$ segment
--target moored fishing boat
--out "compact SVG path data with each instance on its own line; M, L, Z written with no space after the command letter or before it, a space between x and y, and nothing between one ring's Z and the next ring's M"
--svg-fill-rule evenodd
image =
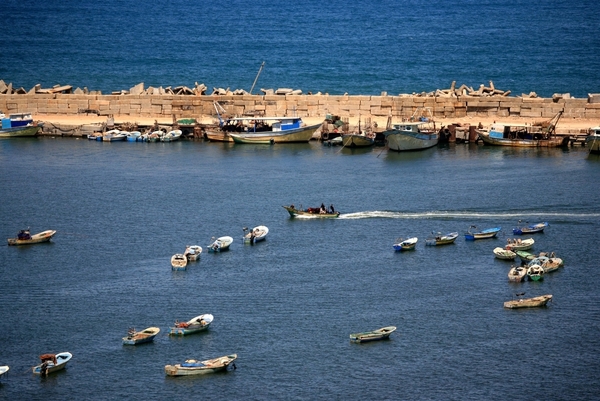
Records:
M398 124L394 124L391 128L383 132L389 149L395 151L407 151L427 149L437 145L439 141L439 134L435 128L435 123L427 119L423 121L411 122L402 122Z
M520 282L524 280L527 275L527 268L523 266L512 266L510 270L509 269L508 277L509 281L516 282Z
M164 134L160 139L161 142L171 142L179 140L182 134L182 130L176 129L177 130L172 130Z
M376 330L351 334L350 335L350 341L360 343L366 342L383 340L388 339L391 334L396 330L396 326L388 326Z
M346 134L341 135L343 147L354 148L365 147L369 147L374 145L375 139L374 135L369 135L361 133L362 134L354 133L350 133Z
M55 354L44 354L40 356L41 364L36 366L32 368L33 373L36 374L45 375L64 369L69 361L71 360L72 354L68 352L63 352Z
M322 206L321 208L317 208L297 209L293 204L289 206L283 206L283 208L287 210L291 217L298 217L325 218L335 218L339 217L340 213L339 211L335 211L332 207L328 210Z
M399 237L393 245L394 250L397 251L401 251L414 250L418 240L418 238L416 237L406 239L400 238Z
M187 257L183 254L179 253L172 255L171 260L172 270L186 270L187 265L188 261Z
M200 332L206 330L210 325L214 319L213 314L203 314L193 318L186 322L182 322L176 321L174 326L170 328L170 335L178 335L183 336Z
M528 250L532 248L535 242L533 238L525 239L526 240L508 238L507 240L507 244L504 248L514 252L519 251L524 251Z
M501 229L501 227L497 227L476 231L471 229L476 229L476 226L470 226L470 227L467 233L465 233L465 240L473 240L493 238L496 236Z
M113 129L106 132L102 135L102 141L106 142L125 141L127 138L127 133L118 129Z
M545 228L549 225L547 222L539 222L541 223L531 224L533 225L523 226L517 227L513 229L513 234L516 235L530 234L535 233L539 233L543 232ZM521 224L520 220L518 223Z
M229 236L222 236L213 241L207 248L209 252L220 252L228 250L233 241L233 238Z
M561 110L545 126L541 125L522 124L516 123L498 123L494 122L489 129L478 129L478 134L485 144L499 146L522 147L563 147L568 145L570 138L567 136L562 138L555 135L555 127L562 114Z
M1 377L10 370L10 367L6 365L2 366L0 366L0 377Z
M195 261L199 260L203 249L200 246L196 245L190 245L192 246L187 246L185 250L183 255L187 258L187 261Z
M454 243L454 242L458 236L458 232L453 232L445 234L438 232L432 237L427 238L426 241L426 245L430 246L434 246L450 244Z
M263 241L266 237L269 231L268 227L260 225L262 226L257 226L248 232L248 228L246 227L243 228L244 234L243 239L244 243L248 243L253 244L257 242Z
M563 266L564 266L564 262L561 258L544 256L538 256L528 263L528 266L535 265L540 265L543 270L545 274L554 271Z
M136 345L144 343L152 342L156 336L160 332L160 328L156 327L150 327L141 331L137 331L133 328L129 328L127 336L122 338L123 345Z
M249 135L245 135L234 133L227 133L232 138L234 143L241 144L253 144L272 145L276 142L273 139L269 138L254 138Z
M213 373L226 370L228 366L234 362L237 358L237 354L233 354L202 361L192 360L186 360L184 363L172 365L165 365L165 372L167 376L178 376L199 375Z
M7 118L4 113L0 113L1 126L0 131L0 137L29 137L36 136L42 128L43 124L39 122L34 122L31 113L20 113L10 114Z
M529 280L534 281L539 281L543 279L544 271L544 270L540 265L536 264L529 264L527 268L527 276Z
M585 140L585 144L591 154L600 154L600 126L590 128L588 135Z
M56 230L48 230L32 235L30 233L29 227L27 230L22 230L18 233L16 238L8 238L8 245L24 245L41 243L50 241L51 238L56 234Z
M315 132L321 127L322 123L311 125L307 125L303 122L301 117L234 117L222 120L219 114L219 130L207 130L205 134L206 138L211 141L228 142L233 142L234 138L230 134L232 133L236 135L240 143L254 143L251 141L261 141L258 143L267 143L266 141L277 143L288 143L309 142Z
M523 298L504 302L504 308L514 309L517 308L523 308L538 307L545 306L552 298L552 294L549 294L531 298Z
M500 247L493 248L493 252L496 258L504 260L513 260L515 259L517 255L509 249L505 249Z

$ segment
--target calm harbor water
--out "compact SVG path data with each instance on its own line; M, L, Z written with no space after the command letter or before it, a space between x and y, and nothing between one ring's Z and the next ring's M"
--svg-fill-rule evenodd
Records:
M36 138L0 141L1 238L13 237L19 229L30 226L33 233L51 228L59 231L51 243L25 247L0 246L0 299L3 309L0 325L0 365L10 365L10 373L0 381L0 399L164 399L199 394L208 399L468 399L477 400L598 399L600 302L596 252L600 212L600 157L588 155L584 148L526 150L467 145L446 146L415 153L391 153L382 148L355 150L325 147L317 143L267 146L241 145L186 141L171 143L110 143L64 138ZM507 276L511 263L493 258L492 248L504 245L518 220L551 223L544 233L533 235L536 251L555 251L567 264L540 282L508 283ZM205 377L171 378L165 376L163 366L189 359L206 359L237 352L236 370ZM171 272L170 257L192 243L206 248L213 236L231 235L235 240L229 252L204 255L184 272ZM41 353L69 351L74 355L66 371L44 378L33 376L30 370ZM186 320L204 312L216 316L208 332L181 338L169 338L168 330L175 320ZM342 216L334 220L291 219L281 205L313 206L334 203ZM554 299L545 309L505 310L501 304L521 291L531 296L553 293ZM349 342L348 334L389 325L399 327L389 341L358 345ZM120 345L130 326L162 328L154 343L131 348ZM497 239L467 242L462 235L470 225L504 228ZM241 244L242 228L265 224L271 230L266 241L253 246ZM424 241L432 231L460 231L455 245L425 248ZM400 236L419 236L416 251L396 254L391 245Z
M0 79L28 90L39 83L45 88L59 84L110 92L129 89L141 82L154 87L193 86L195 82L206 84L211 94L213 87L250 90L262 61L265 65L253 93L262 88L288 88L335 94L379 95L384 90L390 94L427 92L450 87L452 80L476 88L493 80L497 89L510 90L514 96L533 91L544 97L550 97L555 93L567 93L580 98L600 91L600 38L597 33L600 10L597 0L531 2L527 0L385 0L377 2L332 0L326 3L316 0L282 3L276 0L205 2L147 0L143 2L112 0L97 2L64 0L59 3L36 0L4 0L2 8L4 17L0 38L6 56L0 64Z

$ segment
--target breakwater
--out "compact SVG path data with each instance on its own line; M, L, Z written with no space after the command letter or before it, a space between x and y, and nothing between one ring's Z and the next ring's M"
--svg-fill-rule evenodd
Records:
M586 98L537 98L497 96L484 97L462 96L430 96L408 95L389 96L333 95L322 94L312 95L162 95L103 95L81 94L36 94L0 95L0 110L7 114L25 112L35 114L50 114L71 115L94 114L105 116L160 118L198 118L215 115L215 101L222 105L228 115L239 115L255 112L271 115L297 115L303 117L325 118L328 114L354 118L370 118L376 121L389 118L404 118L412 116L419 108L427 108L434 118L491 117L518 117L532 119L550 119L562 110L564 117L588 119L600 119L600 94L591 94Z

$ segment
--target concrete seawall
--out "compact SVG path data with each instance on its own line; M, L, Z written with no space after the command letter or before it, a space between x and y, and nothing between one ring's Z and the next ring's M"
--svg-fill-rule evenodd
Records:
M329 114L352 118L370 118L374 121L383 122L391 116L394 120L410 116L420 108L428 108L436 119L475 117L509 117L532 119L550 119L562 110L564 118L600 120L600 95L590 95L587 99L575 98L557 99L495 96L483 97L460 96L456 97L439 97L406 95L392 96L328 95L155 95L91 95L58 93L54 94L22 94L0 95L0 110L7 114L25 112L36 114L76 115L95 114L101 116L139 117L148 118L200 118L215 115L214 102L219 102L230 115L240 115L253 111L263 112L267 115L285 116L290 115L323 119Z

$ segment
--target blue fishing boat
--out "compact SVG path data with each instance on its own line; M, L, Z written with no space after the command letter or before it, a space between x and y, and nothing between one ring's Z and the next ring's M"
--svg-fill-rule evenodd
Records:
M548 222L542 222L540 223L533 224L527 226L517 227L513 229L513 234L515 235L519 235L536 233L543 232L544 229L548 226ZM519 223L520 225L520 220Z
M12 114L7 117L2 113L0 113L1 124L0 133L0 137L29 137L37 135L39 131L43 126L43 124L34 122L30 113L22 113Z
M471 230L476 228L476 226L470 226L470 227L467 233L465 233L465 240L474 240L492 238L496 237L497 233L501 230L501 227L488 228L483 230L477 231Z

